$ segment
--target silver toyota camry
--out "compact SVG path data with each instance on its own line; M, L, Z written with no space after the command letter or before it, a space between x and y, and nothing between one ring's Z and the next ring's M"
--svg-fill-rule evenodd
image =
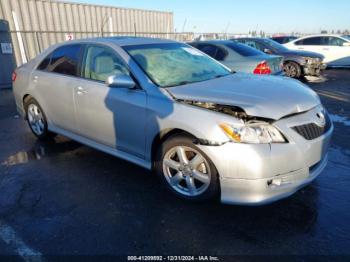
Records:
M282 77L261 77L231 72L228 68L191 46L173 41L145 38L120 37L79 40L53 46L28 63L16 69L13 75L13 87L18 110L27 121L33 133L40 139L48 139L57 133L97 149L155 171L168 189L180 197L190 200L204 200L220 196L222 203L243 204L259 204L268 203L289 196L316 178L326 166L328 149L333 126L316 93L298 81Z

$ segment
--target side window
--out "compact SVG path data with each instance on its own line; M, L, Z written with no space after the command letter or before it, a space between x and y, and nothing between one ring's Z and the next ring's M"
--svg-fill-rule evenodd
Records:
M260 50L259 45L254 41L250 40L246 40L245 43L247 45L253 48Z
M309 37L311 38L306 38L298 41L294 43L297 45L321 45L321 37Z
M66 45L68 46L64 46L60 47L53 52L51 56L51 60L49 65L47 66L46 71L53 72L66 75L77 76L78 74L79 55L81 46L79 45Z
M38 67L38 68L36 69L45 71L47 70L50 63L51 57L52 54L49 55L43 60L42 61Z
M227 52L223 49L221 48L217 48L217 53L216 51L215 59L219 61L223 61L226 57L227 56Z
M98 46L89 46L85 53L86 55L82 74L84 78L100 81L106 81L108 77L120 74L130 74L127 68L121 59L115 53L115 51L106 47Z
M345 41L337 37L324 37L324 41L323 45L336 46L342 46Z
M201 44L199 45L198 46L198 47L200 50L213 58L215 58L217 51L217 47L213 46L214 45Z

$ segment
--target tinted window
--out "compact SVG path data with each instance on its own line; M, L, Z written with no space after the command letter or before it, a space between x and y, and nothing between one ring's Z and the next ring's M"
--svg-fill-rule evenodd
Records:
M198 49L199 49L203 52L207 54L213 58L215 58L217 50L217 47L216 47L212 45L204 45L200 44L199 46L198 44Z
M219 61L221 61L225 59L227 55L226 51L219 47L218 46L217 52L215 56L215 59Z
M80 50L81 46L79 45L70 45L68 46L64 46L57 49L52 53L51 60L49 65L46 70L48 71L66 75L78 76L78 67Z
M296 37L290 36L287 36L283 37L274 37L271 39L281 44L284 44L294 40L298 38Z
M323 45L336 46L342 46L345 41L345 40L342 39L337 37L324 37L324 41Z
M245 39L244 44L249 45L247 46L257 49L261 50L259 49L261 49L259 45L254 41L250 40L246 40Z
M311 38L306 38L298 41L294 43L297 45L321 45L321 37L309 37Z
M225 43L225 47L226 46L232 50L243 56L254 56L263 55L264 53L258 50L247 45L242 44L238 43Z
M285 52L289 50L284 46L280 44L273 40L269 39L262 39L260 40L263 44L264 46L264 50L265 48L269 49L274 52Z
M120 74L130 74L127 68L121 59L116 55L115 51L106 47L98 46L89 46L86 51L86 54L84 64L82 71L82 74L84 78L100 81L106 81L109 76L114 76Z
M52 54L49 55L42 61L38 67L38 70L47 70L47 66L48 67L50 63L51 57Z
M202 44L198 44L197 47L199 49L203 52L207 54L213 58L220 61L224 60L227 55L227 53L221 48L214 45Z

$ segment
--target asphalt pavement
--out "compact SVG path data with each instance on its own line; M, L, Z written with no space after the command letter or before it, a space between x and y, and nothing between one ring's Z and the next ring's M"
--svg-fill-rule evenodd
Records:
M0 90L0 254L17 261L33 256L40 260L50 260L51 256L82 255L94 256L107 255L210 255L216 256L231 255L344 255L350 256L350 70L326 70L323 78L304 81L318 93L334 121L335 130L329 154L329 163L318 179L289 198L266 206L250 207L223 205L217 202L189 203L178 199L164 190L156 176L144 169L60 136L53 142L39 142L31 133L25 122L17 116L11 90Z

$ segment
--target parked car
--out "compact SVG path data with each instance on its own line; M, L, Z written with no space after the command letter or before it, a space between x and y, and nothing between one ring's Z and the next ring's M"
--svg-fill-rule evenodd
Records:
M283 75L283 58L279 56L268 55L260 51L245 45L239 43L235 43L231 41L217 40L213 40L209 41L203 41L193 42L189 43L189 44L219 61L234 71L239 72L251 73L258 74L264 74Z
M300 51L290 50L284 46L270 39L262 38L241 38L233 40L253 47L268 54L280 55L284 57L284 62L283 66L285 74L290 77L294 78L298 78L309 75L312 76L319 76L322 70L326 68L326 66L323 62L323 56L319 54L311 52Z
M298 38L299 37L291 36L274 36L276 37L272 37L271 39L278 43L283 44L290 42Z
M333 129L332 124L316 93L300 82L280 77L265 78L252 75L231 72L228 68L189 45L173 41L148 38L114 37L71 41L51 47L40 55L15 71L13 77L13 90L18 110L27 121L32 132L40 139L48 139L57 133L102 151L155 171L168 189L182 198L190 200L204 200L220 195L223 203L254 204L263 204L289 196L315 179L327 164L327 150Z
M284 45L288 48L295 50L303 50L316 52L321 54L325 57L324 61L329 66L350 66L350 38L346 36L322 34L323 35L316 35L306 36L298 39Z

